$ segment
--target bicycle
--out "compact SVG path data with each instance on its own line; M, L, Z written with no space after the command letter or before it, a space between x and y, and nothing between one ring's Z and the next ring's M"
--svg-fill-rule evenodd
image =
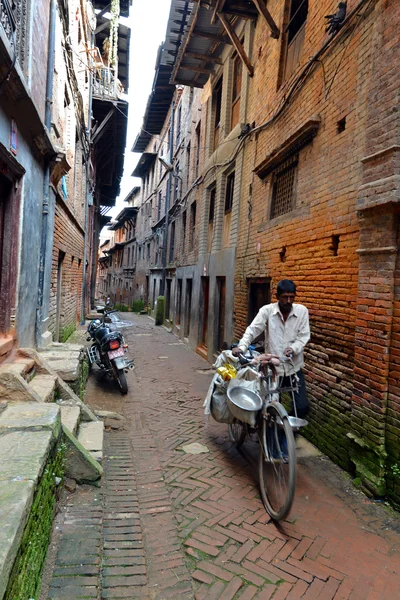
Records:
M296 483L296 450L293 430L307 425L307 421L298 418L293 393L299 389L295 374L291 377L295 384L290 387L282 387L274 384L274 371L270 363L264 364L265 374L258 370L252 355L248 358L241 354L239 359L242 366L249 366L258 372L260 379L265 383L263 396L245 389L238 393L252 401L258 406L256 396L261 402L261 408L257 411L255 428L259 441L259 481L262 501L268 513L274 521L283 520L290 512L294 499ZM238 448L243 444L250 431L248 424L236 417L234 422L228 425L229 436ZM281 394L285 392L291 394L294 408L295 416L289 416L286 410L280 401ZM228 398L231 403L235 403L235 393L231 390L240 389L240 385L227 390ZM291 362L291 358L283 357L280 361Z

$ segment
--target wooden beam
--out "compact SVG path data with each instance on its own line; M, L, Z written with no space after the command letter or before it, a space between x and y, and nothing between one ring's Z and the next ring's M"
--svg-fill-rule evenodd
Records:
M217 13L222 12L226 0L217 0L216 5L215 5L211 19L211 24L215 24L216 22Z
M224 13L229 15L233 15L246 20L251 19L256 19L258 15L254 13L251 13L248 11L227 7L224 11Z
M96 129L92 136L92 140L91 140L93 144L97 143L97 142L106 130L109 122L112 117L116 111L116 110L115 106L113 106L101 123Z
M243 62L247 69L250 76L252 77L254 74L254 68L249 59L240 41L230 23L222 13L219 13L218 16L226 31Z
M110 27L110 21L108 20L106 20L103 24L96 28L96 29L94 33L96 35L105 29L109 27Z
M267 24L271 31L271 37L277 39L278 39L280 35L280 31L271 15L269 11L265 5L264 0L253 0L253 2L261 16L264 18Z
M210 33L193 30L192 35L194 36L209 39L210 39L217 42L225 44L232 44L232 43L229 37L227 36Z
M195 52L191 52L187 51L184 55L185 57L203 61L208 62L210 62L218 64L223 64L223 63L222 59L213 56L209 54L203 54Z
M207 68L190 65L186 65L181 63L180 67L181 69L191 71L200 73L209 74L212 72L212 69L207 69Z

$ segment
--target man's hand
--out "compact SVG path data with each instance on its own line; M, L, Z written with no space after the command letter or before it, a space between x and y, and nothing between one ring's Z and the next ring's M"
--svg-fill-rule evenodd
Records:
M294 352L292 348L290 347L289 347L284 350L284 356L291 357L293 356Z
M241 349L238 347L234 347L231 351L234 357L235 355L236 357L242 354L243 353Z

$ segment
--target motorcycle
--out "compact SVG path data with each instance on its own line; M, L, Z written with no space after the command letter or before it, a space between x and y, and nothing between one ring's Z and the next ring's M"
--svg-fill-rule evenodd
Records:
M91 320L86 331L91 336L86 339L93 342L91 346L87 348L87 352L90 365L97 364L100 369L105 370L109 377L112 377L117 383L120 390L121 394L125 395L128 391L128 386L125 373L129 370L134 369L134 361L125 357L128 347L122 334L118 331L112 331L109 325L113 320L108 316L116 311L115 309L111 310L106 307L99 307L96 312L103 314L101 318Z

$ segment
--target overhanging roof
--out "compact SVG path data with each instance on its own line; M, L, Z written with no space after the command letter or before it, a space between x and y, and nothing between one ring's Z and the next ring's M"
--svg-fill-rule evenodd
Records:
M112 230L116 230L122 227L123 227L124 223L129 220L133 218L137 213L138 212L138 208L134 207L125 207L117 216L115 219L115 223L112 223L114 224L107 229Z
M128 202L131 200L135 198L140 191L140 186L134 186L127 195L124 199L124 202Z
M140 158L133 172L132 171L132 176L142 178L146 175L151 168L154 163L156 159L157 155L156 153L144 152Z
M221 62L220 56L224 45L229 43L235 48L252 76L253 68L234 30L237 19L256 19L261 14L270 28L272 37L279 37L279 31L268 9L265 4L265 0L209 0L208 4L195 0L172 0L170 16L165 45L165 51L168 57L167 63L172 69L171 82L188 86L199 87L204 86L215 67L215 63Z
M164 50L164 44L161 44L158 51L155 69L156 70L151 93L150 94L148 100L141 130L134 143L132 149L133 152L143 152L146 148L148 143L153 135L158 135L161 131L168 113L175 89L175 85L171 85L170 81L172 70L171 66L166 64L166 56Z
M116 199L120 192L120 184L123 172L128 116L128 103L121 100L112 102L93 98L93 117L99 124L106 123L101 133L93 144L96 170L96 189L100 206L114 206ZM109 119L110 111L113 112Z

